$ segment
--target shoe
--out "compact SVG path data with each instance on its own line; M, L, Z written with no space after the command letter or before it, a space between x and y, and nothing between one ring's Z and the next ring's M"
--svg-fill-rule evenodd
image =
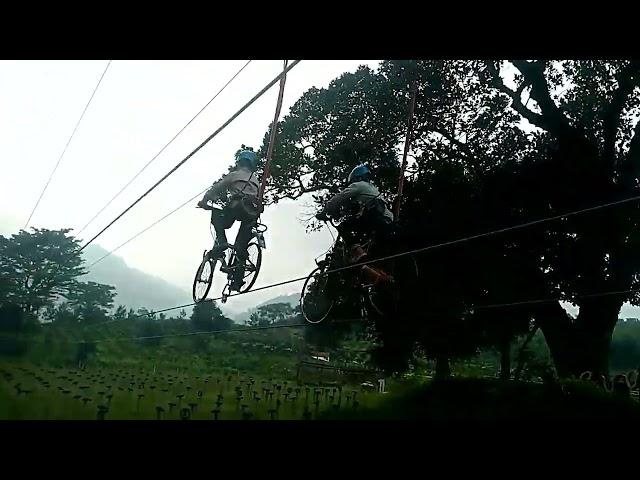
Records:
M366 258L367 254L363 248L358 244L356 244L352 246L351 250L350 263L356 263L361 260Z
M223 243L215 245L211 251L211 256L215 258L221 256L224 252L225 250L229 248L230 245L226 242Z
M227 266L222 266L220 267L220 271L224 273L229 273L234 271L236 267L234 266L236 265L231 265Z

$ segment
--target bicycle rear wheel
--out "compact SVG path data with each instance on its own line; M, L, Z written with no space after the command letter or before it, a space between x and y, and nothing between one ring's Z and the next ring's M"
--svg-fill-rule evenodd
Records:
M418 277L418 265L412 255L411 257L395 259L385 263L381 268L384 272L392 277L393 281L389 283L381 283L367 287L367 297L368 303L371 307L373 312L380 316L392 314L396 311L401 301L400 294L403 285L417 281Z
M262 249L257 243L253 242L247 246L247 256L245 263L243 276L244 286L238 291L241 293L247 292L252 288L256 281L260 270L262 259Z
M242 276L242 280L240 288L236 291L239 293L244 293L250 290L257 279L260 270L262 259L262 249L257 243L253 242L247 246L247 255ZM237 254L235 247L231 247L227 264L231 266L228 271L229 286L232 284L236 273Z

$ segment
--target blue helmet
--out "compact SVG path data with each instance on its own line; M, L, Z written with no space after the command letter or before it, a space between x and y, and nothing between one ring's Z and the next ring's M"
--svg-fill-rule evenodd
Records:
M256 153L250 150L244 150L239 152L236 156L236 164L239 165L243 162L249 166L251 170L255 170L257 165L258 157Z
M349 175L348 180L349 184L359 181L370 181L371 176L371 172L369 168L365 165L359 165L353 169Z

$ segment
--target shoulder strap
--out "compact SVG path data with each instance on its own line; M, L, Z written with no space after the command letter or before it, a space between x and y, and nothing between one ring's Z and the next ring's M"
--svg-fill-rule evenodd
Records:
M244 191L250 182L250 181L253 177L255 173L256 172L251 172L251 174L249 178L246 182L244 187L243 188L239 193L242 194L244 193Z

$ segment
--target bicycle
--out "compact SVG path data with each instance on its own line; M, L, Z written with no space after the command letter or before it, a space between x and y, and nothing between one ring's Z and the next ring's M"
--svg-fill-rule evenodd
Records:
M321 260L316 259L316 267L305 280L300 297L300 309L306 321L311 324L318 324L325 320L337 305L346 305L355 303L359 306L361 319L366 320L372 312L380 316L388 315L397 306L399 290L398 275L403 267L406 280L413 281L418 277L418 268L414 258L383 261L350 268L331 273L335 270L358 262L350 258L353 252L348 252L342 239L339 234L328 254ZM360 244L359 257L363 257L363 253L368 256L376 242L374 237ZM354 293L358 297L357 302L353 302ZM337 229L333 221L329 220L330 224Z
M213 276L217 263L220 263L220 271L227 274L227 282L222 292L222 302L225 303L232 290L232 286L237 266L237 253L234 245L230 244L227 248L213 256L213 249L204 251L202 260L198 268L193 282L192 295L195 303L199 303L205 300L211 288L213 281ZM251 228L251 236L247 245L247 256L245 261L243 277L239 288L235 290L239 293L245 293L254 285L260 270L262 258L262 250L267 247L263 235L267 230L267 226L260 223L258 218ZM214 210L214 206L208 205L205 207L198 207L207 210ZM215 244L215 237L212 231L212 235Z

